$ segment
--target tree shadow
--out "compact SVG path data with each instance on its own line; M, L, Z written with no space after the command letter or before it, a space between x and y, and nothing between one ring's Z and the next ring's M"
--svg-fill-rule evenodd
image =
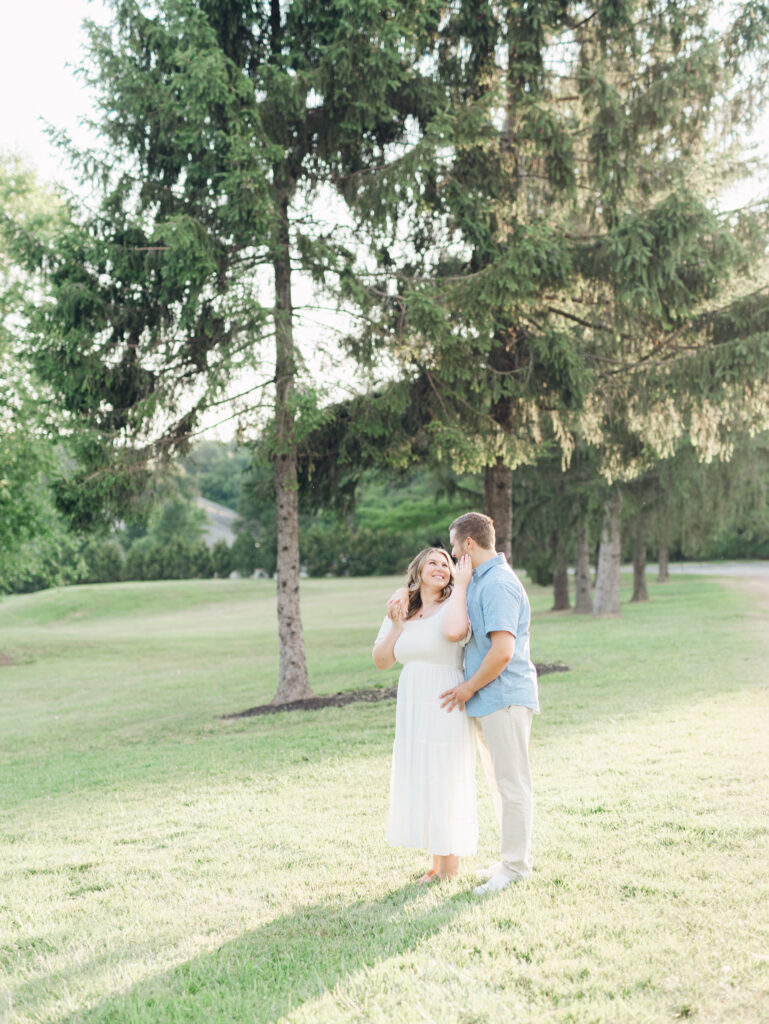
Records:
M315 904L295 910L175 968L143 980L124 993L110 997L95 1006L60 1018L59 1024L117 1024L140 1021L164 1024L247 1021L256 1024L269 1024L305 1002L318 997L355 972L408 951L448 925L455 916L473 904L470 890L455 893L435 903L431 893L410 885L371 902Z

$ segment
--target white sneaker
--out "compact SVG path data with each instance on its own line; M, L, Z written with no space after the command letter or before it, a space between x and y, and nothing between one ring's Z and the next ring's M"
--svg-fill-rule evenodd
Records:
M502 863L499 861L494 863L485 869L481 869L476 872L476 875L480 880L487 881L495 875L504 873Z
M500 892L508 886L521 880L519 877L512 877L503 873L496 873L487 882L474 888L473 891L475 895L485 895Z

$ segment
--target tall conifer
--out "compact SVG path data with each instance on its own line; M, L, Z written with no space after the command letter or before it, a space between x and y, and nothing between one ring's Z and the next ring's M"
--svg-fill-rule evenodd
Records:
M706 171L724 181L742 172L733 144L736 131L749 127L766 91L765 63L758 59L769 35L766 5L747 3L735 9L726 25L721 5L704 2L482 3L451 4L439 32L434 69L447 103L404 160L355 181L362 217L373 225L383 274L392 269L390 288L370 292L374 314L365 339L371 349L384 339L407 377L427 376L441 409L430 425L435 449L461 469L484 469L486 509L501 525L502 547L509 547L512 469L535 458L543 437L556 436L567 460L576 436L603 448L609 477L626 449L605 444L618 410L633 408L637 433L649 444L660 423L659 410L673 404L681 415L680 429L696 430L704 411L726 431L737 415L738 396L751 395L750 413L759 426L769 405L755 387L769 365L766 291L734 285L762 243L762 213L721 216ZM735 385L727 394L721 385L727 375ZM677 420L668 416L671 438Z
M92 190L76 231L61 239L51 257L53 302L46 308L37 343L38 362L70 413L81 469L61 486L62 501L75 518L87 518L96 509L120 510L159 459L184 449L204 410L229 398L233 381L255 371L274 396L273 462L278 515L278 609L281 656L277 703L310 696L300 615L296 463L297 369L300 363L294 335L294 274L299 270L316 277L345 270L348 259L333 230L321 229L308 214L317 190L328 177L340 181L365 169L386 144L395 144L423 114L433 90L418 67L437 16L434 5L413 0L389 6L349 0L164 0L112 0L113 22L104 29L91 25L88 77L99 98L100 149L75 155ZM263 346L274 341L272 359Z

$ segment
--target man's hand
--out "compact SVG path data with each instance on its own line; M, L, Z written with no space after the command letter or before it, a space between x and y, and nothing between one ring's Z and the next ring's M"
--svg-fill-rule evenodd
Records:
M387 603L387 614L389 618L395 621L400 620L405 620L408 613L408 591L406 587L401 587L396 590Z
M465 703L473 696L475 691L469 682L466 681L445 692L440 695L441 707L450 712L457 706L461 712L465 709Z

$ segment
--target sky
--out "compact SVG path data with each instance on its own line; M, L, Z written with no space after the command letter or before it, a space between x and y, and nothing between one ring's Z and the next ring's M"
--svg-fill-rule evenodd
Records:
M3 11L0 38L0 83L4 100L0 108L0 150L17 152L26 158L44 180L58 181L75 186L68 170L45 133L44 121L65 129L79 140L87 138L78 122L89 112L90 96L75 73L75 67L82 61L85 35L81 25L86 17L102 23L109 19L105 0L16 0ZM756 135L763 150L769 149L769 115L763 121ZM742 196L756 191L748 186Z
M65 128L77 137L82 137L78 121L89 112L89 94L74 73L74 67L82 60L85 37L81 24L86 17L102 22L108 20L103 0L17 0L4 7L0 37L0 83L3 102L0 108L0 150L20 153L44 180L71 183L68 173L45 133L44 120L59 128Z

